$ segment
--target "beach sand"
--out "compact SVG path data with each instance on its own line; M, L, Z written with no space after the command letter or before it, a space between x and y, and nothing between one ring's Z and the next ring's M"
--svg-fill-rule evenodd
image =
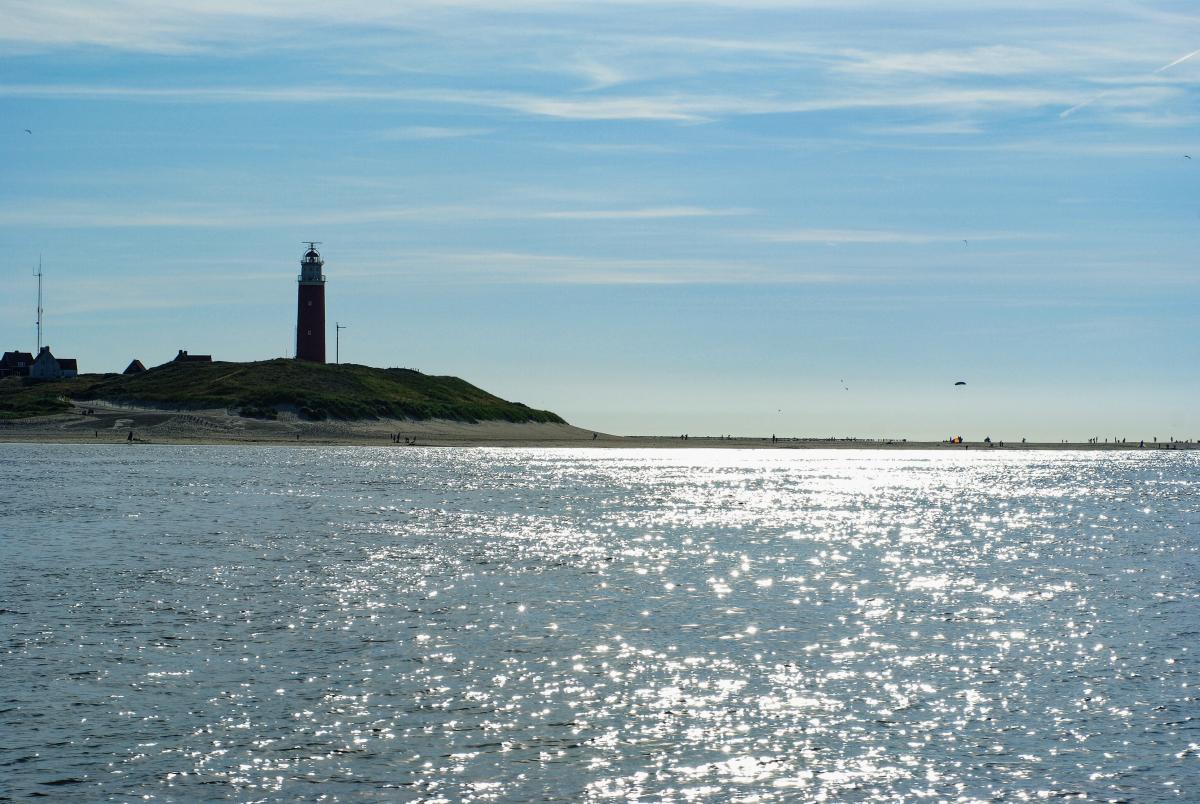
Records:
M407 446L570 447L626 448L733 448L800 449L804 448L982 450L1046 449L1097 450L1138 449L1137 442L1127 444L1049 443L961 444L878 439L781 438L772 443L771 437L742 437L616 436L564 424L486 422L473 424L441 420L422 421L385 419L353 422L330 420L313 422L282 412L277 420L244 419L222 409L182 411L81 402L69 413L19 420L0 420L0 442L95 444L128 443L132 431L134 444L220 445L250 444L304 446L345 445L367 445L403 448ZM1168 445L1147 443L1146 449L1163 448ZM1197 444L1176 444L1181 449L1197 448Z

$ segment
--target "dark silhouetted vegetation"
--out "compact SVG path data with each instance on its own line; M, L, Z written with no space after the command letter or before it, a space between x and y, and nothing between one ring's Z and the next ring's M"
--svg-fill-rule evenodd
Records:
M247 417L272 419L285 410L310 419L358 420L376 418L444 419L465 422L494 421L563 423L558 415L501 399L456 377L426 375L410 369L379 369L356 364L329 365L284 359L248 363L166 364L135 375L103 374L51 381L8 378L0 381L0 418L21 418L62 412L69 409L71 400L90 400L178 409L224 408Z
M70 408L69 396L72 384L79 378L59 381L41 381L15 377L0 378L0 419L11 419L47 415L64 412Z

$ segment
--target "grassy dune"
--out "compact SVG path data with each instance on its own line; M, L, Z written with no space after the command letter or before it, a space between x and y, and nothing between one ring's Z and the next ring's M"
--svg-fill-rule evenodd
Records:
M282 359L249 363L167 364L136 375L85 375L67 380L45 381L11 378L0 380L0 418L20 418L61 412L69 408L69 400L91 400L186 409L227 408L248 417L274 418L279 411L291 410L308 419L334 419L357 420L384 417L451 420L465 422L495 421L564 423L556 414L501 399L456 377L431 376L409 369L380 369L351 364L329 365Z

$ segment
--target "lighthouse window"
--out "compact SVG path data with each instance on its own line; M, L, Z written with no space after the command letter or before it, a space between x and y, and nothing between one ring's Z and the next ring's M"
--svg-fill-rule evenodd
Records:
M312 302L310 299L307 303L307 305L311 307L312 306Z
M307 335L311 336L313 331L309 330L307 331Z

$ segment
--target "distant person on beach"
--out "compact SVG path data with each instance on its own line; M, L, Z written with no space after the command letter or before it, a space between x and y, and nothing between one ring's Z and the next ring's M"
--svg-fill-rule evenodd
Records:
M131 443L133 440L133 432L134 431L130 430L127 437L127 442Z

